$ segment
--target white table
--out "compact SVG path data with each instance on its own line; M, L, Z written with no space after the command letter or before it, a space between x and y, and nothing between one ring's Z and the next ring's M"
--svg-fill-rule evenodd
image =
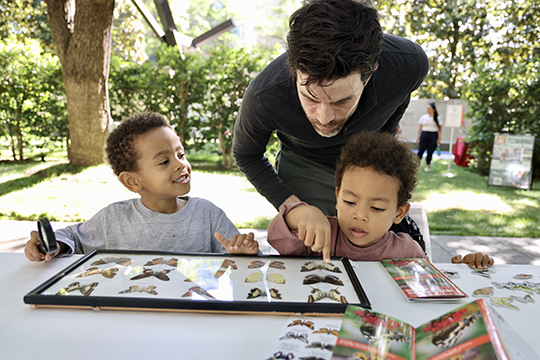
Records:
M23 302L24 295L73 262L78 257L56 259L50 263L30 263L22 253L0 253L0 359L104 359L264 359L289 316L196 314L166 312L104 311L46 308L33 308ZM357 263L353 265L374 309L417 326L459 306L459 304L411 304L404 300L378 263L369 262ZM453 281L470 295L475 288L491 285L491 281L518 281L511 278L518 273L529 273L534 275L533 282L540 282L540 267L529 265L495 265L492 280L473 275L466 265L436 264L440 269L459 270L461 278ZM522 310L517 311L500 308L495 308L532 349L538 342L538 323L540 319L540 295L534 294L535 303L522 304L516 303ZM524 292L511 292L524 297ZM540 349L535 352L540 356Z

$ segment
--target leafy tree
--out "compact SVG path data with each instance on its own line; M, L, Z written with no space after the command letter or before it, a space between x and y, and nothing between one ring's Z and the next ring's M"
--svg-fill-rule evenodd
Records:
M540 13L531 6L532 1L498 1L493 4L492 17L502 19L494 22L495 39L492 46L490 60L477 65L475 71L476 75L471 83L469 94L470 115L473 120L473 126L468 130L467 140L474 144L474 154L476 159L473 164L483 175L488 173L493 142L493 133L531 134L536 136L536 144L533 159L535 169L540 169L540 98L540 31L538 24L540 20Z
M145 24L142 16L131 0L115 0L116 4L114 10L114 17L112 31L112 42L111 49L112 56L117 56L125 60L141 63L145 61L148 57L145 52L146 43L145 39L146 33Z
M49 136L54 133L60 136L65 135L65 121L61 121L64 113L62 94L62 85L60 79L60 69L58 58L44 52L37 40L27 39L23 42L18 42L15 37L11 37L0 43L0 106L0 118L2 126L0 133L7 136L10 140L13 159L17 161L24 161L24 149L28 142L28 135L32 133L36 135Z
M111 88L112 112L114 117L119 120L143 111L156 112L167 116L179 135L183 143L188 146L187 142L190 138L190 133L193 126L190 110L194 103L201 103L205 84L202 80L201 74L202 70L202 55L198 53L186 53L181 56L176 47L172 47L162 44L155 56L155 61L148 61L141 65L133 63L124 62L117 58L113 58L111 70Z
M217 141L219 151L222 155L222 161L224 168L233 168L232 147L234 125L243 95L249 84L255 76L265 65L265 55L261 50L242 48L232 48L224 45L213 48L204 66L205 73L204 78L207 84L203 107L199 111L201 122L199 127L202 131L203 137L206 141Z
M10 36L14 36L20 41L30 38L40 41L42 48L47 52L54 52L53 47L53 38L51 30L48 23L45 4L44 0L2 0L0 3L0 38L4 39Z

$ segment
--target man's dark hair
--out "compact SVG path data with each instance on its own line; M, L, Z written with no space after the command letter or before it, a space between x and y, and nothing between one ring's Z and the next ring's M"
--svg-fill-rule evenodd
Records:
M336 187L340 189L344 172L351 167L369 168L378 173L390 176L399 182L398 199L398 206L403 206L408 202L415 187L417 182L417 171L419 164L418 156L412 152L406 143L398 140L388 133L377 133L364 131L354 135L344 147L336 165L335 179Z
M309 0L304 2L303 6L293 13L289 20L290 30L287 36L288 64L294 79L296 79L297 71L307 74L308 78L304 85L308 87L315 82L320 86L322 82L331 81L348 76L352 73L358 72L364 84L377 68L383 40L383 34L377 10L370 4L369 0Z
M105 156L106 160L111 167L115 175L117 176L124 171L128 171L133 172L138 171L138 166L137 162L141 155L136 152L135 145L137 140L142 136L146 134L150 131L157 128L164 127L172 128L166 119L162 115L154 113L143 113L126 119L121 122L119 126L110 133L107 139L105 149Z

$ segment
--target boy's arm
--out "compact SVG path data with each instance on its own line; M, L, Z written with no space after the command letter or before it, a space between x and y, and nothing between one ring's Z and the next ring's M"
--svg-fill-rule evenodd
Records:
M67 246L61 242L57 242L58 246L56 253L52 254L46 254L48 255L42 254L39 250L39 246L40 242L38 232L33 230L30 235L31 235L30 239L27 243L24 250L27 258L31 261L41 262L42 261L49 261L56 256L61 253L65 253L67 250Z
M455 256L451 259L452 263L464 263L468 264L470 268L477 269L486 269L494 264L494 260L488 255L479 252L477 253L472 253L468 254L463 257L460 255Z

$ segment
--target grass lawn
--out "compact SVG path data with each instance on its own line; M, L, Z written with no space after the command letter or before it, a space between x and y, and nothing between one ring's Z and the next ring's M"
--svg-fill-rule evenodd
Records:
M450 170L454 177L443 176L448 170L448 160L435 159L432 163L432 171L428 173L421 171L417 190L413 195L412 202L421 203L426 207L431 234L518 237L540 237L540 183L536 180L531 191L502 187L487 186L487 178L452 163ZM75 167L68 164L64 155L58 153L57 156L49 155L46 162L33 161L17 164L7 161L0 162L0 219L31 220L46 216L55 221L84 221L109 203L138 196L124 189L106 165L87 167ZM191 196L206 198L224 210L238 228L266 228L269 222L277 213L271 204L257 192L241 173L234 171L215 171L217 158L193 153L189 158L193 167Z

